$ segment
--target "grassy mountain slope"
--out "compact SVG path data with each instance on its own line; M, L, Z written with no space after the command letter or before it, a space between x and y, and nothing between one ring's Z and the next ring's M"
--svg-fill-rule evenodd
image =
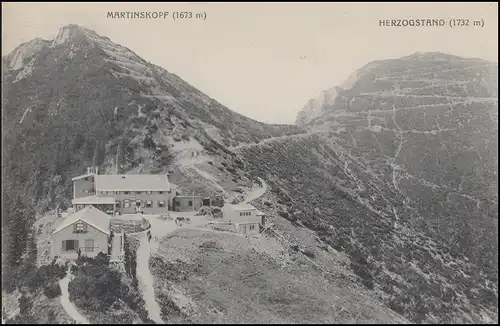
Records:
M183 138L188 139L196 136L205 146L216 149L242 142L251 142L277 135L297 132L297 128L290 126L270 126L244 117L229 110L169 72L145 61L129 50L87 29L73 25L62 27L56 40L40 43L38 39L20 46L4 59L4 66L9 68L4 74L3 118L5 155L3 172L5 180L15 188L23 186L25 197L33 203L44 202L41 209L54 206L56 201L67 201L71 187L70 178L82 172L83 166L97 161L98 165L111 168L121 144L120 155L127 156L124 169L128 170L142 163L138 153L144 146L153 156L156 145L143 146L142 140L148 136L157 141L160 152L166 152L171 144ZM17 62L23 54L25 63L22 67Z
M415 322L479 322L496 320L497 316L497 166L497 86L492 64L476 59L465 59L437 54L420 54L400 59L370 63L356 73L353 80L332 92L313 121L302 115L300 126L267 125L234 113L164 69L145 61L129 50L85 28L70 25L62 28L57 38L51 41L36 40L23 44L3 59L3 151L2 173L4 188L9 197L2 218L6 244L17 244L19 225L27 226L22 236L27 237L33 214L17 207L35 207L38 213L57 205L67 206L71 197L71 178L91 164L99 165L104 172L125 171L160 173L173 170L172 182L186 192L221 191L229 198L237 195L239 186L250 186L258 176L271 186L272 210L267 206L259 207L278 220L285 218L293 223L286 227L287 236L293 237L307 229L314 230L322 241L350 256L349 269L359 276L361 297L378 297L388 305L379 309L391 309ZM9 262L15 262L19 252L5 251ZM252 252L245 259L254 259Z
M495 65L481 60L459 58L436 53L418 54L400 59L371 63L357 72L357 79L344 89L339 88L335 98L326 100L320 116L302 126L310 130L309 137L294 137L241 148L241 154L258 175L269 181L287 208L289 218L317 231L324 241L350 255L353 269L367 287L379 292L389 306L411 320L418 322L479 322L485 313L493 319L497 319L498 281L497 255L498 251L497 178L497 115L498 109Z

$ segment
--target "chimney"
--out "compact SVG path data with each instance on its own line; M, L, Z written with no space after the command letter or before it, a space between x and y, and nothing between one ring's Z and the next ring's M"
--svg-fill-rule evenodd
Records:
M87 174L98 174L98 167L87 167Z

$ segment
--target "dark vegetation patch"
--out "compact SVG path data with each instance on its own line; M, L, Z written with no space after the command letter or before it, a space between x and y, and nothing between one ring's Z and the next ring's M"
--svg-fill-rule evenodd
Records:
M82 309L96 321L126 322L130 323L134 321L137 315L143 323L151 323L140 292L137 286L137 281L131 280L124 277L120 272L109 265L109 259L106 255L99 254L96 258L81 257L77 262L77 266L71 272L76 276L69 284L68 288L71 301L78 307Z

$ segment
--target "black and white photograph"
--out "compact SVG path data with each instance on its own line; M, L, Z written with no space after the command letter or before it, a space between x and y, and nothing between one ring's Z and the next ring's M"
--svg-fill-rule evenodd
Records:
M2 2L2 148L1 152L2 324L498 324L498 3L280 2L107 2Z

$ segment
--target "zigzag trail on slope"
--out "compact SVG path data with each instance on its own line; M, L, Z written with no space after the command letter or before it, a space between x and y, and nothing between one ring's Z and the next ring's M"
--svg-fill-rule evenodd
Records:
M210 188L213 188L224 194L226 193L223 187L218 183L218 179L214 176L196 166L196 164L201 164L207 162L206 157L199 153L204 149L198 142L190 141L191 142L176 145L173 149L173 151L176 155L176 160L175 164L181 171L184 175L190 179L195 179L197 174L201 179L201 181L207 184Z
M331 132L321 131L313 131L305 133L290 135L281 136L268 138L261 141L257 143L247 143L232 147L229 147L229 150L234 151L235 151L246 148L258 146L261 146L267 143L276 142L293 139L304 138L312 136L318 134L328 134Z

